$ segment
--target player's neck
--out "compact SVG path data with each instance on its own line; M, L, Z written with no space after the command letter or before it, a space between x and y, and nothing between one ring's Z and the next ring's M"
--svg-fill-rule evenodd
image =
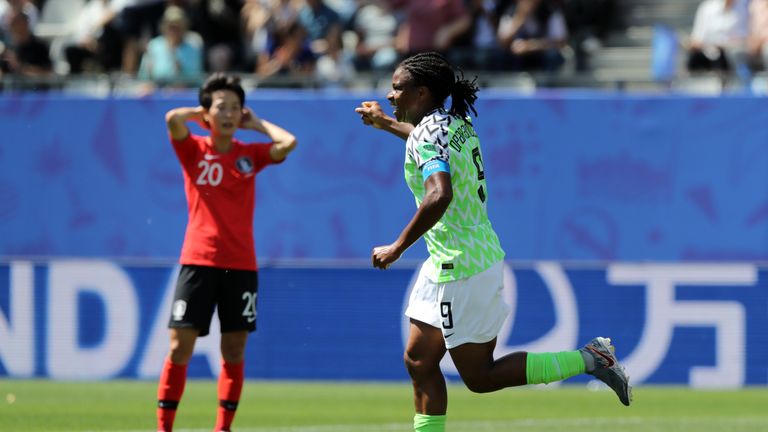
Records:
M232 147L232 136L216 135L210 135L210 140L215 150L220 153L225 153L229 151Z

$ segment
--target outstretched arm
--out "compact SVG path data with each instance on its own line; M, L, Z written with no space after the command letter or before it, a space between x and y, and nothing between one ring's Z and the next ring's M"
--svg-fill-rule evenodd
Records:
M190 132L186 124L187 121L195 121L205 128L208 128L204 118L205 109L201 106L196 107L183 107L173 109L167 112L165 117L167 128L173 140L178 141L186 139Z
M407 139L414 126L408 123L400 122L384 113L379 103L375 101L363 101L360 107L355 108L355 112L359 114L364 124L389 132L405 140Z
M372 263L375 268L385 269L400 258L405 251L440 220L448 208L452 200L452 187L450 174L446 172L436 172L428 177L424 184L426 189L423 201L409 223L403 230L397 240L389 245L374 248L372 252Z
M270 156L273 161L280 161L286 158L289 153L294 150L297 144L296 137L292 134L284 129L266 120L260 118L249 108L245 108L240 127L243 129L248 129L255 130L264 134L270 138L273 142L270 152Z

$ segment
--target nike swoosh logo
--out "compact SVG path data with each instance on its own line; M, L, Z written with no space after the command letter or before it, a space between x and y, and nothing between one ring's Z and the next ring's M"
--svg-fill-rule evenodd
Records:
M214 160L220 158L220 156L219 155L205 154L204 157L205 160Z
M455 334L453 333L449 333L451 334L445 334L444 337L447 338L452 336L453 335Z
M611 367L615 364L614 360L609 356L606 355L602 353L590 346L588 347L587 347L590 351L596 354L605 359L608 363L606 367L610 368Z

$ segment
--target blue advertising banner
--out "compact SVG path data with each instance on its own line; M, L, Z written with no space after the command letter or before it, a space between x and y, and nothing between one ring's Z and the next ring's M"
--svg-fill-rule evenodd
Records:
M557 351L577 348L597 335L611 337L634 383L673 384L726 388L768 384L768 314L768 268L750 263L643 263L619 262L589 266L543 261L524 264L506 263L504 300L511 306L509 317L499 335L496 355L517 351ZM106 260L57 259L38 262L19 260L0 265L0 376L69 379L149 378L158 376L167 348L167 328L177 268L171 265L141 266ZM260 272L257 327L248 344L246 373L249 378L278 379L406 380L402 357L407 322L402 313L418 266L407 262L385 271L339 265L332 267L264 267ZM215 319L209 336L199 340L189 371L191 377L209 377L219 373L219 326ZM448 359L442 366L449 377L459 379ZM585 382L589 377L573 377L572 382Z
M645 261L753 261L768 258L768 99L755 97L696 98L675 96L637 96L565 92L541 93L531 96L481 91L475 124L482 143L490 216L510 260ZM197 104L191 93L170 97L91 99L36 95L2 95L0 105L0 257L67 257L175 259L182 243L186 214L181 171L165 134L164 113L172 107ZM296 133L300 146L283 165L268 168L258 176L255 226L258 256L265 262L280 259L368 259L372 246L391 242L414 213L413 200L403 181L404 143L391 135L363 126L353 110L362 100L377 98L387 107L382 94L259 91L248 96L254 112ZM424 259L426 249L420 244L409 251L405 258ZM242 133L243 140L264 140L257 134Z

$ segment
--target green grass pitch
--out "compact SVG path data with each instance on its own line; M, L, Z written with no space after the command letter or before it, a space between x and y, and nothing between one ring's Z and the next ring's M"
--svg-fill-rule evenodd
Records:
M580 385L516 388L490 394L472 394L461 385L449 385L449 411L447 432L522 431L566 431L571 432L603 430L626 432L745 432L768 431L768 387L729 391L698 390L670 387L640 387L635 389L635 400L631 408L624 407L609 390L591 391ZM233 429L238 432L409 432L413 414L410 385L406 383L291 382L248 381L245 388ZM0 382L0 431L153 431L155 426L156 383L147 381L64 382L6 379ZM212 430L216 409L216 383L209 380L190 380L177 415L175 432L208 431Z

